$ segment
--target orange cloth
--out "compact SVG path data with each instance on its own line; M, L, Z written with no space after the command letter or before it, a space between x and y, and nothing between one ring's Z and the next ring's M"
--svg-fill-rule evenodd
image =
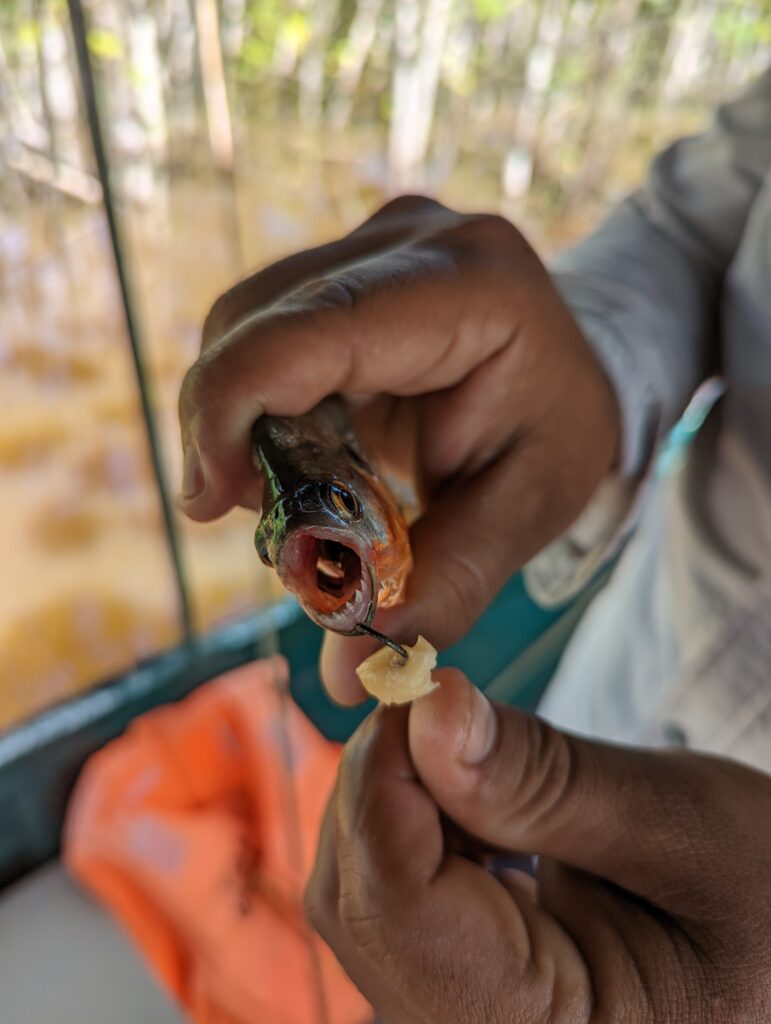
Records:
M340 748L322 738L287 695L281 698L273 677L287 678L284 659L270 659L240 668L198 689L183 702L162 707L137 719L124 735L92 756L81 775L68 811L63 857L71 872L119 918L165 985L198 1024L362 1024L373 1017L370 1008L344 974L328 948L311 933L301 914L300 895L310 871L323 811L336 774Z

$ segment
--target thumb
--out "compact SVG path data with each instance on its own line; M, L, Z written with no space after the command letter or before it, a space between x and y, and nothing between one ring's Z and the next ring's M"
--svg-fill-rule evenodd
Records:
M703 852L714 847L715 836L723 833L734 813L720 792L731 793L722 778L742 767L687 753L654 752L594 743L570 736L517 709L492 703L457 670L448 669L435 673L441 687L412 705L409 718L409 741L412 760L423 785L446 814L463 829L484 842L506 850L545 856L602 877L654 903L666 894L670 908L673 891L686 907L703 889L705 866Z

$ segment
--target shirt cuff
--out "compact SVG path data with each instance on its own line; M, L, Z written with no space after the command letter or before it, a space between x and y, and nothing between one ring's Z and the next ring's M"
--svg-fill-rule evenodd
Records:
M555 286L572 313L610 382L618 401L621 419L621 446L618 472L626 479L641 477L648 468L655 446L661 418L659 404L637 361L632 343L624 336L615 323L623 297L612 293L612 286L601 280L558 268L551 274Z
M638 483L613 474L601 482L589 503L568 531L544 549L523 568L523 579L527 592L536 603L545 608L558 606L577 596L603 566L617 554L634 528L639 494Z
M599 485L586 507L567 532L544 549L523 568L523 581L529 594L541 607L554 607L565 603L579 594L603 566L617 555L634 529L650 472L661 417L653 393L636 363L633 349L614 324L614 315L620 301L603 284L579 274L557 269L552 275L556 287L577 321L614 389L620 409L622 437L619 464Z

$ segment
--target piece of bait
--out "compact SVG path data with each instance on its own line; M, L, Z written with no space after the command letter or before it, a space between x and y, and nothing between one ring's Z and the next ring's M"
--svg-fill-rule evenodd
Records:
M406 660L388 646L381 648L358 666L357 674L366 691L382 703L388 705L398 705L408 703L433 691L440 685L432 680L431 673L436 666L437 658L436 649L420 635L414 646L405 648L407 655Z

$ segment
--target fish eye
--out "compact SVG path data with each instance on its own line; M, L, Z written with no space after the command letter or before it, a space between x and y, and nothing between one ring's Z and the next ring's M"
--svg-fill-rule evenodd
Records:
M356 496L346 488L338 483L329 484L326 490L327 503L333 511L350 521L355 521L361 517L361 506Z

